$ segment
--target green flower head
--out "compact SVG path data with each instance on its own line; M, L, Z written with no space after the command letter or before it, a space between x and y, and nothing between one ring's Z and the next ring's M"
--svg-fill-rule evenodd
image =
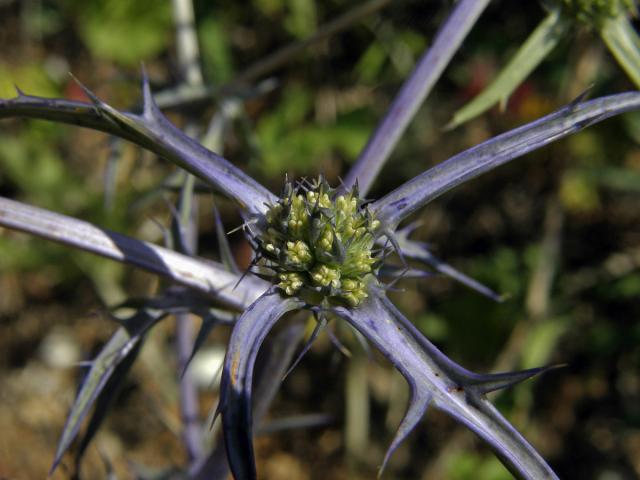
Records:
M312 304L329 303L342 303L353 307L359 305L367 296L367 284L375 275L379 262L372 250L381 225L358 195L357 188L345 193L330 188L322 177L313 182L303 181L296 186L287 181L282 195L258 221L258 232L253 239L257 253L270 273L271 279L286 296L299 295Z

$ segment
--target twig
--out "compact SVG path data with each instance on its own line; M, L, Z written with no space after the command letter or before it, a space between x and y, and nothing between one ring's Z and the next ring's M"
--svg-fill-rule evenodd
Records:
M183 430L182 435L190 465L200 461L204 454L202 442L202 427L199 420L198 393L190 372L186 370L193 349L194 337L193 318L187 313L175 314L176 320L176 337L177 371L182 374L179 381L179 404ZM176 31L176 48L181 74L186 84L197 87L203 85L203 77L200 65L200 56L192 0L173 0L172 4ZM197 236L198 224L197 205L194 194L194 177L187 174L184 181L180 204L180 218L174 218L175 231L184 233L181 244L187 251L182 253L196 254L197 250Z

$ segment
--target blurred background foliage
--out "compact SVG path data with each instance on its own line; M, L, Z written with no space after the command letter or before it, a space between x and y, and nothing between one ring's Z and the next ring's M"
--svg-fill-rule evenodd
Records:
M501 370L564 362L569 366L501 394L496 403L565 478L627 479L640 477L640 149L640 114L616 118L491 173L439 199L422 212L416 238L429 242L438 256L509 298L499 305L445 278L403 281L392 298L408 316L451 357L476 371ZM335 184L344 175L447 12L451 1L389 1L345 30L313 44L253 79L231 97L215 94L198 103L170 109L170 119L182 126L186 117L202 126L194 134L205 135L211 115L223 107L235 111L222 136L225 156L278 192L285 173L292 177L324 173ZM6 230L0 236L0 478L42 478L49 466L80 372L74 363L89 358L114 329L103 310L126 297L151 294L157 282L150 275ZM14 84L29 94L84 99L69 71L101 96L119 108L135 108L139 98L140 63L144 61L155 91L170 93L181 81L174 48L175 33L170 2L101 0L0 0L0 97L14 96ZM404 137L370 196L378 197L423 170L476 143L558 108L589 88L591 97L634 88L598 40L579 33L560 45L513 94L505 110L494 109L451 132L442 131L454 112L482 90L546 14L537 2L495 1L486 11ZM165 199L173 198L170 189L159 189L174 167L104 135L65 126L15 120L0 126L0 194L77 217L140 238L159 242L170 215ZM335 415L335 422L323 428L283 431L256 439L261 478L373 478L404 409L407 388L382 358L371 361L346 331L341 336L352 351L352 359L343 358L324 337L284 384L272 415L321 411ZM105 459L125 479L135 463L165 468L185 460L179 440L171 321L156 328L85 464L87 478L105 478ZM206 86L232 91L248 68L280 48L305 39L360 3L348 0L254 0L250 3L196 1L195 8ZM510 479L494 456L467 432L433 412L393 457L384 478ZM213 258L217 250L209 191L200 196L201 254ZM216 402L215 390L206 387L216 370L209 368L200 399L204 417ZM230 236L238 263L247 265L249 249L239 234ZM223 201L219 205L228 230L241 222L233 206ZM224 331L210 340L212 350L224 342ZM63 468L53 478L66 478Z

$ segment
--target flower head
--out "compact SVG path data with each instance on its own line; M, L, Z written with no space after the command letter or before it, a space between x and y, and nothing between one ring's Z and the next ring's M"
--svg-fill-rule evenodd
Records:
M321 177L312 182L302 182L297 185L287 182L282 195L258 220L258 232L252 239L259 258L263 259L263 265L268 268L272 280L286 296L299 295L312 304L346 304L353 307L358 305L367 297L366 286L374 277L380 262L373 248L380 229L380 224L363 200L358 197L357 187L345 193L330 188L326 181Z

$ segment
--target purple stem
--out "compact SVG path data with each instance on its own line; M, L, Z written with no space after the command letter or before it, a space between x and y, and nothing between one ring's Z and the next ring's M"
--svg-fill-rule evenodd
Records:
M179 382L180 401L179 405L183 428L182 435L190 466L200 461L204 454L202 442L202 429L199 418L198 392L191 375L187 368L194 346L194 335L193 320L188 313L177 313L176 318L176 353L178 362L177 371L182 373ZM174 226L173 231L182 238L173 244L182 246L186 251L181 253L196 255L198 248L198 206L194 193L195 176L186 174L179 202L179 209L178 216L173 219ZM191 0L182 0L188 3Z
M192 319L188 313L180 313L176 315L176 347L178 358L178 366L177 370L184 373L180 379L179 385L180 395L180 410L183 427L183 437L185 446L190 464L200 459L203 454L201 427L199 419L199 410L197 392L190 371L185 369L189 360L193 346L193 336L194 332Z
M182 372L179 384L180 399L179 404L183 428L182 436L190 465L193 465L203 457L202 432L199 417L198 392L191 375L187 368L194 346L193 318L187 313L178 313L176 317L176 353L178 361L178 372ZM200 58L197 33L195 27L194 10L192 0L172 0L174 21L176 28L176 49L183 80L190 85L202 85L203 77L200 65ZM184 235L177 244L188 250L182 253L196 255L198 248L198 210L194 190L195 177L186 174L179 202L179 217L174 219L174 231Z
M490 0L460 0L449 17L437 33L433 44L425 53L395 99L384 118L365 147L357 161L345 178L343 188L348 189L358 182L360 194L366 195L403 133L437 80Z
M98 255L123 263L127 263L159 275L165 278L206 294L228 306L240 310L246 308L268 288L269 284L253 275L248 275L239 283L240 276L227 271L223 266L215 262L194 258L145 242L97 227L87 222L2 197L0 197L0 226L21 231Z

